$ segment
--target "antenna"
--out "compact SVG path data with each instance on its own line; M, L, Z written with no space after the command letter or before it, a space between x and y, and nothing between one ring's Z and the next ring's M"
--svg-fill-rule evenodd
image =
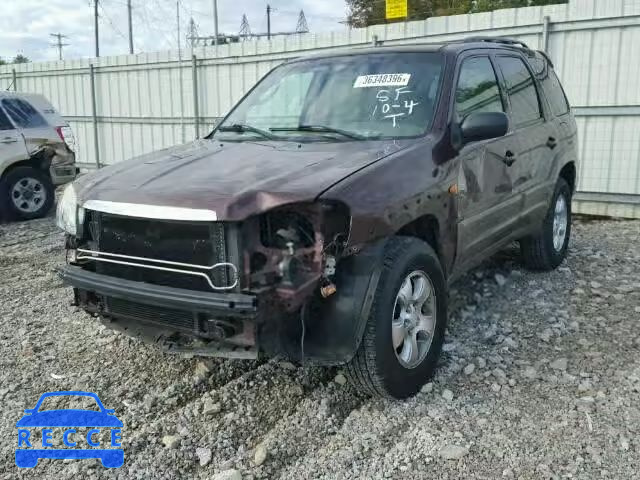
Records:
M239 33L239 36L244 37L248 37L252 34L250 26L246 14L243 14Z
M299 16L296 28L296 33L308 33L309 29L305 14L303 10L301 10Z
M63 38L68 38L67 36L60 33L52 33L49 35L57 39L56 43L51 44L51 46L58 48L59 60L63 60L63 47L71 44L61 42Z

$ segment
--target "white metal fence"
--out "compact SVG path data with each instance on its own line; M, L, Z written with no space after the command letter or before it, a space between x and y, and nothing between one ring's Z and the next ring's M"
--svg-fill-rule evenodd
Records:
M70 121L77 137L79 161L85 164L111 164L133 156L190 140L209 131L216 120L225 114L235 102L269 70L286 59L316 51L368 44L376 37L388 44L431 43L462 38L469 35L507 35L521 39L534 48L547 50L554 62L572 103L579 126L581 162L576 210L584 213L640 218L640 37L640 0L570 0L569 4L501 10L487 13L431 18L425 21L398 23L332 33L247 42L216 47L201 47L181 53L174 51L67 61L0 66L0 87L45 94Z

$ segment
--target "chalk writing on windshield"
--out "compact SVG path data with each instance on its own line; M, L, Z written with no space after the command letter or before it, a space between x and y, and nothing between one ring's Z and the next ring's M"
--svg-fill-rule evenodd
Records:
M374 118L378 112L381 112L383 118L391 120L395 129L399 126L399 119L403 117L407 117L412 115L416 106L420 105L420 102L417 102L410 96L413 92L406 87L392 89L380 89L376 95L377 102L371 117Z

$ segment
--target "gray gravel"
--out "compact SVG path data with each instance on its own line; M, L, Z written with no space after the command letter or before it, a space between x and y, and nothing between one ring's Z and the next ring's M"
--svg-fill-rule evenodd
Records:
M172 356L103 328L70 305L70 291L62 287L52 269L63 261L62 239L50 219L0 226L0 478L11 479L39 475L47 478L220 479L484 478L582 478L637 479L640 465L640 321L640 222L609 221L577 223L568 261L555 272L539 274L528 273L519 266L516 249L505 250L454 285L447 342L438 375L416 398L401 403L358 397L338 369L299 369L288 363L215 361ZM17 421L45 390L94 390L124 423L125 466L118 470L106 470L96 461L41 461L33 471L18 470L13 463Z

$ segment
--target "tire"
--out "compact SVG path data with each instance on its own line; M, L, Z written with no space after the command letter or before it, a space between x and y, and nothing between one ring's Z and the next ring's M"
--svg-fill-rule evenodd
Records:
M530 270L539 271L549 271L558 267L566 257L571 234L571 204L572 194L569 186L565 179L559 178L555 188L551 203L540 232L535 235L520 240L521 255L525 266ZM564 237L561 241L554 233L559 233L558 226L555 222L556 218L556 209L562 200L566 208L566 218L564 230ZM562 223L561 218L557 221Z
M428 244L416 238L404 237L393 237L385 247L381 275L366 325L363 339L355 356L346 367L346 372L355 388L364 394L402 399L412 396L432 377L438 361L445 335L447 316L447 295L444 275L436 253ZM410 342L404 342L395 349L394 332L401 331L397 319L407 311L401 304L401 290L409 278L414 292L420 291L418 285L424 283L424 276L429 280L431 292L425 303L429 303L432 319L431 336L422 331L414 338L419 338L421 353L412 360L419 362L413 366L402 359ZM416 316L410 323L426 317ZM430 304L430 299L435 299L435 305Z
M18 167L9 171L0 181L0 201L8 219L17 220L27 220L45 217L49 213L54 203L55 189L48 174L30 167Z

